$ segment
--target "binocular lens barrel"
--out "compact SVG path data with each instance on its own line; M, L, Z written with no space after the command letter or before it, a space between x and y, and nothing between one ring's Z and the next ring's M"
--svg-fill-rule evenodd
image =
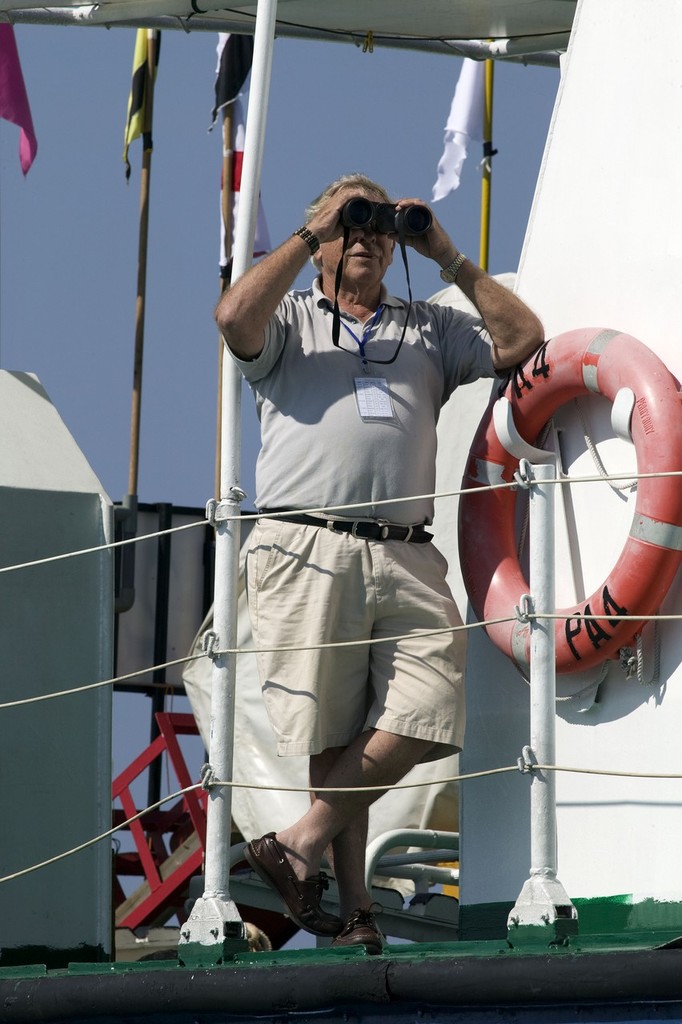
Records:
M420 206L412 205L399 212L403 214L405 234L412 235L420 235L428 231L432 223L432 217L430 212L427 208Z
M343 207L341 218L344 226L357 228L369 226L374 218L376 204L364 198L359 197L349 200Z
M373 225L376 231L383 233L400 233L401 227L405 235L420 235L428 231L432 223L431 212L424 206L412 205L397 211L395 205L386 203L375 203L363 197L357 197L347 201L342 210L341 217L342 224L346 227L363 228Z

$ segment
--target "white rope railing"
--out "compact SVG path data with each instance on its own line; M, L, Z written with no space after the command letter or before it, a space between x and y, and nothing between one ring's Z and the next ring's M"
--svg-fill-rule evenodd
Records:
M462 488L454 490L387 499L328 506L296 509L297 514L318 515L322 517L331 513L340 513L368 506L373 508L422 500L440 500L453 497L479 496L483 493L516 489L522 487L517 480L471 488ZM207 526L207 520L197 520L193 522L158 531L69 552L62 553L12 565L0 567L0 574L21 570L89 554L105 552L171 534ZM549 479L542 483L562 485L585 483L600 483L623 480L630 482L636 480L682 477L682 470L651 473L572 476L561 476ZM264 518L273 519L285 517L287 512L270 512L266 514L255 512L223 517L222 522L246 522ZM530 486L537 486L534 481Z
M0 884L15 880L77 854L127 828L133 823L164 804L199 789L228 788L300 793L346 793L379 792L440 786L455 783L464 783L483 778L512 773L529 774L537 771L594 775L619 778L682 781L682 773L670 773L654 771L640 772L600 768L527 763L520 758L516 764L446 777L438 780L403 782L390 786L344 787L301 787L233 781L209 780L191 785L168 795L103 833L52 857L0 877Z
M8 566L0 567L0 574L43 565L88 554L99 553L138 543L170 534L206 526L206 520L199 520L190 523L154 532L90 547L62 553Z
M342 641L311 645L299 645L272 647L242 647L214 649L210 652L201 652L153 665L111 678L66 689L0 703L0 711L11 708L75 694L114 685L158 671L206 658L215 658L230 655L246 655L262 653L294 652L364 646L372 646L449 633L463 632L518 620L526 622L545 620L565 620L567 615L559 613L529 612L517 614L426 631L418 631L379 638L370 638L353 641ZM618 615L619 621L653 622L681 620L682 614ZM570 615L571 622L586 621L601 621L608 617L604 614L580 614Z
M34 703L59 697L72 695L103 687L110 686L154 672L201 659L208 656L203 652L192 654L176 659L133 671L125 674L103 680L49 693L14 700L0 703L0 710Z

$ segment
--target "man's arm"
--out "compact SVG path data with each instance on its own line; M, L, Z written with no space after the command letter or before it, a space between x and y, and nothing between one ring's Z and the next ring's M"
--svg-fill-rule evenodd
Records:
M476 308L484 322L492 340L492 360L496 370L510 369L522 362L544 342L544 331L541 322L519 297L503 286L469 259L464 259L457 272L456 281L457 285ZM443 227L433 215L432 226L425 235L409 237L405 240L423 255L436 261L442 269L449 267L460 254ZM421 204L421 200L401 199L396 205L400 207L415 203Z
M311 255L314 244L328 241L340 235L343 230L339 218L341 203L338 197L333 197L307 224L308 236L314 238L313 247L299 235L295 234L253 266L223 293L217 305L215 315L218 326L227 345L238 358L248 360L256 358L263 349L265 327Z
M292 236L276 249L250 268L222 294L215 311L216 322L229 349L241 360L255 359L263 349L265 337L265 329L279 303L291 287L312 253L308 245L300 236Z
M457 275L457 285L475 306L484 322L492 339L492 352L493 364L496 370L510 369L526 360L545 341L543 326L538 318L521 299L469 260L465 260Z

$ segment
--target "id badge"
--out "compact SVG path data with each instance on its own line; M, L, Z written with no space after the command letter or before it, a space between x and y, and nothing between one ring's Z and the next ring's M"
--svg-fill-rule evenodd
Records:
M388 382L385 378L371 377L354 377L355 392L358 409L362 421L377 420L385 420L394 419L394 412Z

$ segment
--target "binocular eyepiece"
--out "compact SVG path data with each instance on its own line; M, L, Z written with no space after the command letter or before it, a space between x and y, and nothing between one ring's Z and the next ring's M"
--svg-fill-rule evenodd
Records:
M355 228L373 227L378 233L402 233L406 235L421 235L428 231L432 223L431 212L425 206L411 205L398 210L394 204L373 202L363 197L357 197L345 202L341 215L341 220L344 227Z

